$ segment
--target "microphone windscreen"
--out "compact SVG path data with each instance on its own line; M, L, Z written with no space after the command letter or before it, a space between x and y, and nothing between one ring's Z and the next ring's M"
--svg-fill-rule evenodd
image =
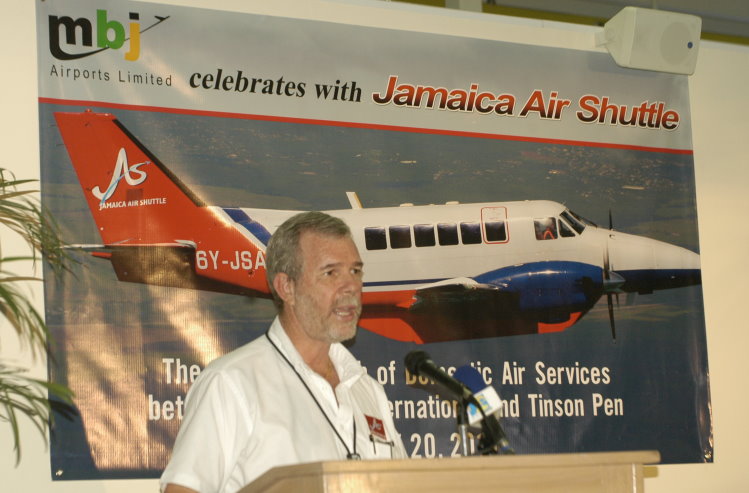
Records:
M481 374L472 366L468 365L464 365L457 368L453 374L453 377L465 385L471 392L476 393L487 387L487 384Z
M419 375L421 368L423 364L431 359L428 353L424 351L418 350L413 350L406 355L404 362L406 367L412 375Z
M484 414L489 415L499 411L501 407L501 401L496 391L486 383L480 372L470 365L463 365L455 370L453 377L467 387L474 395L477 401L481 406L483 414L472 404L469 404L466 410L469 422L472 425L482 420Z

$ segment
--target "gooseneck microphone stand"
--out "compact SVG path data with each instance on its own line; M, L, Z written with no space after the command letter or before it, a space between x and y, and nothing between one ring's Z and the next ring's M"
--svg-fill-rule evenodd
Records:
M466 399L459 399L457 407L457 426L462 456L468 456L468 426L467 404Z
M497 418L493 415L487 416L477 400L472 394L470 397L459 399L457 409L457 425L459 438L461 442L461 454L468 457L468 430L469 426L467 409L469 404L473 404L482 415L481 426L481 433L478 445L478 452L482 455L496 455L501 454L514 455L515 451L510 445Z

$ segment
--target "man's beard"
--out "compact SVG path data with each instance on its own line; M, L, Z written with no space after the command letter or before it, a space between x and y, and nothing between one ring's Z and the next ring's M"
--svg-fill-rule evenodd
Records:
M312 331L311 336L319 340L324 340L329 343L342 342L353 338L356 334L357 325L362 309L361 302L358 296L344 296L336 299L332 309L325 311L317 307L314 298L304 293L298 299L297 305L299 309L297 315L301 323ZM349 321L337 320L339 316L344 309L343 315L352 319Z

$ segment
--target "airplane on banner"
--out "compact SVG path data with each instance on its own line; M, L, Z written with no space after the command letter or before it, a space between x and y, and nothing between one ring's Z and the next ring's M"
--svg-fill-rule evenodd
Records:
M701 284L700 255L678 246L597 226L556 202L539 200L507 202L363 208L355 193L348 192L351 209L326 211L348 223L365 265L361 327L391 339L419 343L562 331L577 323L605 294L608 300L612 337L616 337L612 297L620 293L642 293ZM197 289L265 298L270 297L265 274L265 248L276 227L298 211L249 208L224 208L206 204L148 151L112 114L87 112L54 114L103 243L87 246L92 255L109 260L119 281Z

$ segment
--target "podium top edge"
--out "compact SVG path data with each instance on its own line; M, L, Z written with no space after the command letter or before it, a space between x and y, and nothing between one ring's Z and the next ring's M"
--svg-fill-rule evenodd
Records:
M439 458L399 459L390 460L334 461L319 462L277 467L268 472L283 471L284 475L319 473L352 472L404 471L430 469L448 470L452 469L466 471L473 469L533 467L562 466L572 467L596 465L635 464L652 465L660 462L660 453L656 450L637 451L542 454L500 455Z

